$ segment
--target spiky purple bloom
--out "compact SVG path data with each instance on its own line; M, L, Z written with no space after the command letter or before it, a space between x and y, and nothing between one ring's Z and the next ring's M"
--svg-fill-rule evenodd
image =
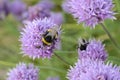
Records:
M7 80L38 80L39 73L39 69L32 64L28 64L28 65L24 63L19 63L17 66L9 71Z
M107 56L107 51L106 53L104 46L106 45L102 44L102 43L99 39L98 41L94 39L92 40L87 41L83 39L82 38L79 42L79 46L78 51L79 59L86 58L90 58L96 60L94 59L98 59L104 61L106 60L108 55Z
M61 25L64 21L64 19L62 13L56 13L52 12L50 17L53 19L54 23L58 24L56 25Z
M49 77L45 80L60 80L60 78L58 77Z
M62 6L61 6L64 12L65 11L66 13L70 13L70 11L69 7L67 7L68 2L67 1L67 0L64 2L63 2Z
M26 4L20 0L15 0L11 2L10 5L10 11L16 18L17 19L21 21L23 20L24 11L25 13L27 9L27 8Z
M20 40L22 44L21 47L24 55L28 55L30 57L34 59L37 58L50 58L52 56L54 49L56 49L60 40L60 27L57 26L52 20L53 19L48 18L50 19L45 18L43 19L38 19L34 20L31 22L26 23L25 27L23 32L21 32L21 36ZM51 28L56 28L57 30L57 36L58 34L57 38L52 41L51 45L45 45L43 41L42 40L44 34L45 36L45 34L48 29L53 29Z
M120 80L120 67L114 66L113 67L112 63L103 64L105 63L102 61L97 60L93 60L88 58L89 59L85 59L79 60L78 61L73 68L72 66L68 72L67 76L68 80Z
M78 20L78 23L84 22L85 24L85 25L93 27L99 23L103 22L105 19L115 19L114 14L115 14L112 10L112 9L114 5L112 4L112 0L85 0L87 1L83 0L66 0L67 2L66 7L68 7L70 12L74 17L75 18Z

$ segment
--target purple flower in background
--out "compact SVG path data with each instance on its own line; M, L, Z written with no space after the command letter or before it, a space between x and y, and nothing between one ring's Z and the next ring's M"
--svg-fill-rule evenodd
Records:
M39 5L37 5L39 4L35 5L31 7L29 7L28 14L28 20L32 21L32 20L36 19L40 19L41 18L42 19L46 17L49 17L50 15L50 11L46 9L45 9Z
M43 0L39 2L38 5L44 9L51 10L53 8L54 8L55 5L54 4L51 0Z
M60 27L55 24L52 20L53 19L48 18L50 19L45 18L43 19L38 19L34 20L31 22L27 22L24 29L23 30L25 31L21 32L21 36L20 40L22 44L21 46L23 51L24 55L28 55L30 57L34 59L37 58L49 58L51 57L54 50L54 49L58 48L55 46L57 46L60 40Z
M39 69L32 64L25 65L27 64L24 63L19 63L17 66L9 71L7 80L38 80L39 76Z
M50 15L50 11L54 6L53 2L50 0L43 0L41 1L37 4L33 6L29 7L28 14L28 20L32 21L32 20L36 19L40 19L41 18L42 19L46 17L48 17L46 18L50 17L51 13Z
M112 63L103 64L105 63L102 61L96 60L92 60L88 58L89 59L85 59L79 60L78 61L75 65L75 66L70 68L70 70L68 72L67 76L68 80L120 80L120 67L114 66L113 67Z
M28 12L28 16L27 20L30 21L31 21L35 19L44 19L45 17L53 19L54 23L58 25L61 25L64 21L64 19L62 13L57 12L55 13L56 12L51 12L51 10L54 6L52 2L50 1L52 0L44 0L42 1L37 4L33 6L29 7Z
M58 24L56 25L61 25L64 21L64 19L62 13L56 13L52 12L50 17L53 19L54 23Z
M36 5L31 7L30 6L28 13L28 20L33 21L31 20L38 19L44 19L45 17L53 19L54 23L58 25L61 25L64 21L63 15L60 13L58 13L50 12L50 10L42 8L40 5Z
M11 2L10 5L10 12L19 20L21 21L25 18L23 16L27 9L27 7L25 3L20 0L15 0Z
M101 41L98 41L94 39L92 40L87 41L83 39L80 39L79 42L79 46L78 51L79 59L86 58L90 58L96 60L94 59L98 59L104 61L108 58L106 57L108 56L106 51L105 50L104 46Z
M60 80L60 78L58 77L49 77L45 80Z
M9 1L7 0L0 0L0 19L4 19L6 15L7 16L9 13Z
M103 22L105 19L115 19L114 14L115 14L112 10L112 9L114 5L112 4L112 0L85 0L87 1L83 0L66 0L66 4L65 2L67 8L74 17L75 18L78 20L78 23L84 22L86 26L91 26L92 28L99 23Z

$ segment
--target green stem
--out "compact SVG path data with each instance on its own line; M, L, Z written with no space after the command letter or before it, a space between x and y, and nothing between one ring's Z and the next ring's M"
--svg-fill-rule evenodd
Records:
M64 70L58 69L52 66L52 67L40 66L38 67L41 69L46 69L59 72L64 73L66 73Z
M57 50L59 51L56 50L55 53L66 53L67 54L76 53L76 51L61 51Z
M46 66L37 66L41 69L46 69L59 72L64 73L65 73L65 71L60 69L55 68ZM13 63L2 61L0 61L0 63L1 65L10 66L12 67L16 65Z
M118 45L109 32L103 23L100 23L101 26L107 34L112 42L115 46L116 47L119 49L120 49L119 45Z
M15 66L15 64L13 63L2 61L0 61L1 66L2 65L11 66Z
M67 65L72 65L70 63L66 61L58 55L55 53L54 54L55 56Z

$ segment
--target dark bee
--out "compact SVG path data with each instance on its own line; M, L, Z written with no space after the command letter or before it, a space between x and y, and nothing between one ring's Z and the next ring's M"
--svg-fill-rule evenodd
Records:
M42 39L42 41L44 45L46 45L50 46L58 37L58 27L54 27L49 29L43 34Z
M81 50L86 50L86 48L89 43L89 42L84 39L80 39L79 42L79 47L77 47Z

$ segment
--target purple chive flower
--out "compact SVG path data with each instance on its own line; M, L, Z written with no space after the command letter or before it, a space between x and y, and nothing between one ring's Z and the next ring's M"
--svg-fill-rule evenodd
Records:
M32 21L33 20L37 18L38 19L42 18L40 19L42 19L46 17L50 17L50 11L54 6L53 2L50 0L43 0L41 1L37 4L33 6L29 7L28 12L28 20Z
M27 20L31 21L35 19L44 19L46 16L48 18L52 18L55 24L60 25L61 25L64 21L62 13L57 12L55 13L50 11L52 7L52 2L48 0L43 0L45 1L42 1L36 5L29 7L28 14L28 16Z
M56 13L52 12L50 17L54 20L54 23L58 24L56 25L61 25L64 21L64 19L62 13Z
M1 0L0 3L0 19L4 19L6 15L7 16L9 13L9 1L7 0Z
M58 77L49 77L45 80L60 80L60 78Z
M63 2L62 6L61 6L63 10L67 13L70 13L70 10L68 6L67 8L67 0L64 2Z
M9 2L10 4L9 0L5 0L3 1L4 3L3 2L4 7L3 7L5 15L7 16L8 15L10 11L9 10Z
M54 4L51 0L43 0L39 2L38 5L44 9L50 10L54 8L55 5Z
M46 9L45 9L38 4L36 5L35 5L31 7L29 7L28 14L28 20L32 21L32 20L36 19L40 19L41 18L42 19L46 17L49 17L50 15L50 11Z
M24 63L19 63L17 66L9 71L7 80L38 80L39 73L39 69L32 64L25 65L27 64Z
M21 32L21 36L20 40L22 44L21 47L23 51L24 55L28 55L30 57L34 59L37 58L49 58L51 57L54 50L55 49L56 49L60 40L60 27L59 27L55 24L54 23L52 20L53 19L48 18L50 19L45 18L43 19L38 19L34 20L31 22L27 22L24 29L23 30L25 31ZM52 35L54 36L51 36ZM49 43L51 44L48 44Z
M32 21L33 20L37 18L38 19L42 18L40 19L42 19L46 17L48 17L46 18L50 17L51 13L50 15L50 11L54 6L53 2L50 0L43 0L41 1L37 4L33 6L29 7L28 14L28 20Z
M104 46L100 40L98 40L98 41L94 39L92 40L87 41L83 39L80 39L79 42L79 46L78 51L79 59L86 58L90 58L96 60L94 59L98 59L104 61L106 60L108 55L107 56L107 52L106 52L104 47L105 45Z
M21 21L25 18L23 16L27 9L27 7L25 3L20 0L15 0L11 2L10 5L10 12L19 20Z
M60 25L64 22L63 15L61 13L57 13L51 12L48 10L41 7L39 6L41 5L37 5L30 7L28 13L28 20L33 21L31 20L38 19L44 19L45 17L50 18L52 18L55 24Z
M83 0L66 0L67 3L66 4L67 10L68 8L70 12L74 17L75 18L78 20L78 23L84 22L85 24L85 25L93 27L99 23L103 22L105 19L115 19L114 14L115 14L112 10L112 8L115 6L112 4L112 0L85 0L87 1Z
M96 60L92 60L88 58L89 59L85 59L79 60L78 61L75 65L75 66L70 68L70 70L68 72L67 76L68 80L120 80L120 67L114 66L113 67L112 63L103 64L105 63L102 61Z

